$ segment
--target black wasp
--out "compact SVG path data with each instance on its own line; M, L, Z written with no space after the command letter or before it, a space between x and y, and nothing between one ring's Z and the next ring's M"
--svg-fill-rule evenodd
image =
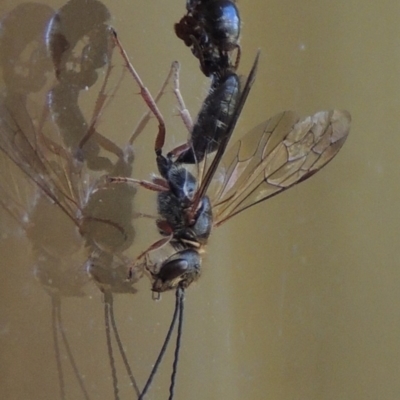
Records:
M164 238L153 244L140 254L134 265L135 270L140 264L152 279L152 292L159 293L175 288L177 298L174 316L164 345L140 398L144 396L148 389L163 355L176 320L179 316L177 342L170 394L172 399L181 334L184 290L201 274L201 256L213 227L219 226L244 210L285 190L309 178L335 157L348 136L351 119L349 112L339 110L323 111L301 119L293 111L286 111L278 114L254 128L226 151L227 146L255 78L258 61L258 54L244 86L238 85L234 95L222 87L211 92L205 101L196 122L199 130L203 129L205 134L193 139L193 131L188 143L171 151L165 157L162 153L165 140L165 125L155 103L134 70L117 39L118 44L128 66L140 86L144 98L159 121L159 130L155 144L156 162L161 178L155 177L151 182L126 178L110 178L110 182L131 182L158 192L157 200L158 214L157 227ZM228 103L229 113L225 124L214 121L210 128L206 128L207 115L204 110L209 109L210 114L219 115ZM169 257L154 260L151 253L168 247L170 253ZM219 128L218 141L210 140L216 133ZM226 96L227 102L217 100Z
M240 57L240 48L239 43L241 23L239 12L237 7L234 1L226 0L187 0L186 6L187 10L186 14L175 26L176 35L190 48L195 57L199 59L202 72L208 77L217 74L222 71L232 67L231 53L235 49L237 53L233 69L237 69Z

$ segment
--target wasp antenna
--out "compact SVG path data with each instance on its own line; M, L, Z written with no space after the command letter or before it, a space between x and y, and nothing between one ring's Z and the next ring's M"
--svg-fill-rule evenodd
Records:
M170 393L169 400L172 400L174 395L174 391L176 379L177 370L179 359L179 355L180 351L182 334L183 324L184 301L185 297L185 293L184 288L178 286L176 293L177 300L179 309L179 317L177 333L176 343L174 355L173 367L172 371L169 391Z
M164 356L169 343L175 325L178 318L178 314L180 313L181 293L180 295L182 289L178 287L176 291L176 298L174 312L169 329L168 330L167 334L162 347L148 379L142 392L140 395L138 400L143 400L150 387Z

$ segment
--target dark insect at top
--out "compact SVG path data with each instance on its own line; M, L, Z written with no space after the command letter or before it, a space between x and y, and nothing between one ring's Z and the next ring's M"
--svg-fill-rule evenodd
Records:
M189 0L187 3L187 13L175 26L176 35L190 48L195 56L199 59L202 72L207 76L218 75L231 68L237 69L240 53L239 43L240 33L240 18L238 9L234 1L226 0ZM230 52L236 48L238 52L237 59L233 67L230 58Z

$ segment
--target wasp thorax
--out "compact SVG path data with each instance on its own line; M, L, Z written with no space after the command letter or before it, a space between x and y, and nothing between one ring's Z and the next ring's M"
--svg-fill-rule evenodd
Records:
M168 173L167 179L170 187L171 192L173 193L183 206L189 205L193 198L197 188L197 183L195 177L186 169L182 167L178 166L173 166Z

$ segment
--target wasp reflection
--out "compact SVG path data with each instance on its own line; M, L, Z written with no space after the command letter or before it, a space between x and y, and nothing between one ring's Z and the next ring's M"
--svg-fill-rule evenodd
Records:
M11 226L16 226L16 235L24 235L29 241L29 248L34 260L34 275L51 298L53 347L55 351L60 398L67 398L66 381L76 381L81 397L90 398L77 357L68 340L61 310L62 299L84 297L91 290L85 286L92 277L104 294L104 311L109 359L114 394L119 391L111 340L112 333L123 361L125 374L129 379L129 385L138 396L139 391L127 360L117 329L113 307L113 293L133 294L137 291L132 285L143 275L138 270L132 282L127 281L128 260L123 252L133 244L135 232L132 223L134 215L133 204L136 188L104 186L104 174L131 176L134 160L131 140L122 148L99 132L100 119L117 85L111 73L112 67L113 42L109 32L108 11L99 1L89 1L83 14L81 4L70 2L56 12L44 6L24 3L2 19L1 66L5 84L0 97L0 161L2 168L2 181L0 187L0 203L2 211L2 237L12 235ZM97 94L88 103L89 111L81 109L82 97L90 89ZM15 26L25 25L33 28L15 32ZM81 19L90 16L90 21Z

